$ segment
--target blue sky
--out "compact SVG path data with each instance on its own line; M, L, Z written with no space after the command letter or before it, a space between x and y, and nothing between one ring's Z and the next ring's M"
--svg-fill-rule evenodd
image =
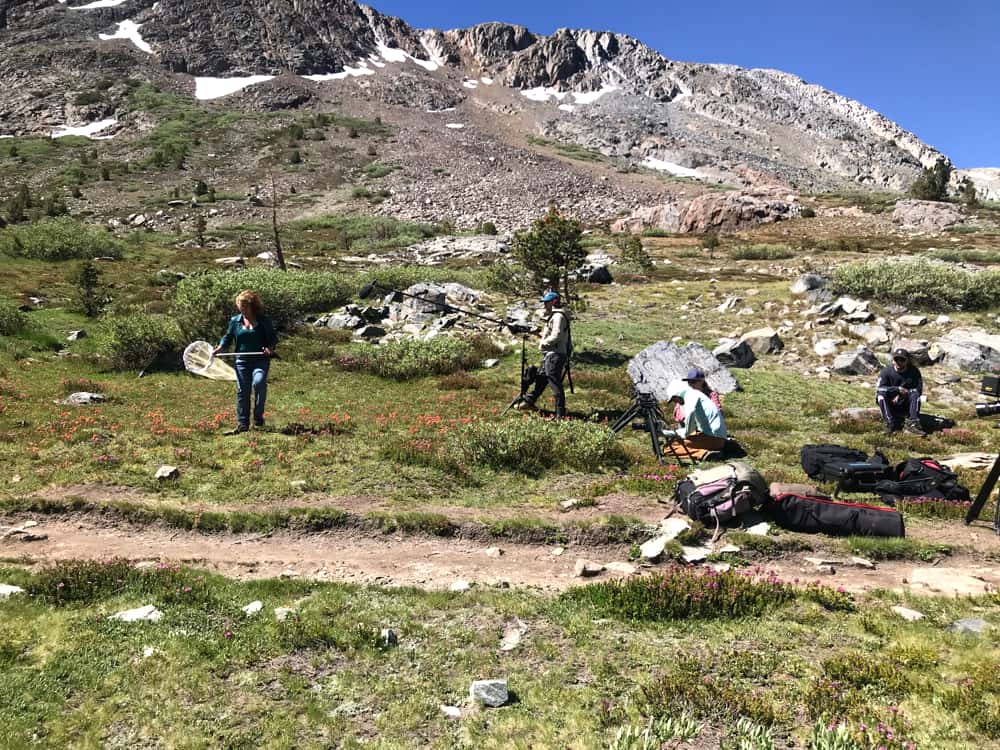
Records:
M455 28L487 21L518 23L545 35L560 27L609 30L633 35L671 59L780 69L858 100L882 113L951 157L958 167L1000 166L1000 66L996 52L1000 44L1000 3L995 0L840 0L836 2L757 0L676 3L665 0L551 1L509 0L497 3L478 3L465 0L367 0L383 13L399 16L416 27Z

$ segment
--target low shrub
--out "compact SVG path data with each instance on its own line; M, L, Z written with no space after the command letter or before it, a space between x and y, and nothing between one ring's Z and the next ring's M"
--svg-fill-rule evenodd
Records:
M169 316L148 314L136 312L108 318L98 336L97 352L108 360L114 370L141 370L148 366L158 355L179 347L183 339L181 330L174 318Z
M907 538L849 537L846 541L849 550L853 554L865 557L872 560L919 560L928 562L951 554L952 548L948 545Z
M121 258L124 248L123 243L98 226L81 223L67 217L45 219L29 225L12 226L0 231L0 252L10 256L18 256L37 260L54 261L100 257Z
M574 589L562 596L576 601L590 603L602 614L626 620L654 621L690 618L709 619L724 619L756 616L799 597L819 603L831 610L853 610L853 601L849 594L815 584L798 587L758 568L744 571L714 572L675 567L662 574L630 580L601 583Z
M907 516L956 520L964 519L972 505L972 501L954 501L932 498L904 498L897 504L897 509Z
M793 251L789 247L761 244L757 245L745 246L735 248L730 252L731 257L736 260L769 260L786 259L794 257Z
M463 370L459 370L454 373L442 376L438 379L437 389L441 390L477 390L482 387L482 382L476 377Z
M16 334L24 328L27 322L27 318L18 308L14 303L4 300L0 300L0 335L5 336L11 336Z
M880 259L840 266L833 272L832 283L835 292L873 299L883 302L905 304L909 307L932 310L976 310L993 308L1000 297L1000 271L990 270L972 271L942 262L924 259L898 259L891 262Z
M646 272L653 268L653 263L649 255L643 247L641 240L638 236L630 234L615 235L614 242L620 253L620 262L624 267L641 272Z
M379 447L379 457L402 465L426 467L439 470L446 474L457 477L465 477L466 469L450 453L442 449L442 443L425 437L399 437L389 439Z
M740 717L747 717L760 724L773 725L787 718L787 711L775 697L773 692L760 690L743 681L731 680L719 675L714 664L710 662L704 663L688 655L680 655L670 667L654 676L653 680L641 687L638 697L638 705L643 714L656 718L681 714L689 714L699 719L721 720L734 723Z
M1000 739L1000 666L994 660L984 660L971 670L969 675L962 679L944 695L943 705L964 717L985 735L993 739Z
M549 469L560 467L571 469L593 471L599 466L618 465L624 462L624 454L613 433L605 427L573 420L553 422L532 418L510 422L473 422L454 434L451 439L451 449L467 463L501 471L506 470L536 476Z
M347 303L355 291L353 282L347 275L325 272L285 271L255 268L232 272L214 272L185 278L178 282L171 306L172 313L189 336L216 337L222 333L229 318L235 314L234 299L239 292L245 289L252 289L260 295L270 316L278 329L287 329L307 313L324 312Z
M363 345L351 354L338 358L335 362L341 369L366 372L385 378L403 381L433 375L446 375L480 366L485 358L498 354L499 350L486 338L463 339L447 336L439 336L428 341L414 340L404 340L388 343L381 346Z

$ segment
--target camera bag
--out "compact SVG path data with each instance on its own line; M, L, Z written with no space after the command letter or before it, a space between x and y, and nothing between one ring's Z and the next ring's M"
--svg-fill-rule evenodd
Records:
M764 507L764 511L780 526L791 531L847 536L905 537L905 531L902 514L893 509L857 503L839 501L827 497L811 496L788 493L776 496Z
M733 461L714 467L694 471L677 485L674 498L685 514L694 520L702 522L711 521L718 527L763 504L769 496L766 483L761 475L746 463L739 461Z
M875 491L879 481L895 478L894 471L887 458L878 451L870 458L862 451L835 445L807 445L800 450L800 460L805 471L813 479L836 482L838 492L858 492Z

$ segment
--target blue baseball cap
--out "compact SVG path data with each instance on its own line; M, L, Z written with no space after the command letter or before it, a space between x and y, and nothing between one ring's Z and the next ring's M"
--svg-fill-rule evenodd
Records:
M687 376L682 379L686 381L707 380L706 375L704 371L700 369L692 369L688 371Z
M545 303L556 300L560 299L560 295L554 291L547 291L541 298L541 302Z

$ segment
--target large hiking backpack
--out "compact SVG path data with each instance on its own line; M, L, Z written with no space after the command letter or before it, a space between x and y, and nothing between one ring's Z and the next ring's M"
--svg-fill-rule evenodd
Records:
M769 496L767 486L762 476L746 463L739 461L732 461L721 465L694 471L677 485L675 499L683 511L695 521L710 522L717 526L728 522L764 503Z
M971 498L969 490L960 483L956 474L946 466L931 458L911 458L898 465L896 472L898 480L879 481L875 489L884 496L901 497L926 497L968 502Z
M894 471L887 458L877 450L871 458L862 451L841 446L825 444L827 445L805 445L800 452L800 461L809 478L837 482L837 492L855 492L876 491L877 482L895 478Z
M905 532L902 515L893 509L857 503L844 502L820 495L812 496L793 493L776 495L763 509L778 525L793 531L847 536L852 535L890 537L905 537Z

